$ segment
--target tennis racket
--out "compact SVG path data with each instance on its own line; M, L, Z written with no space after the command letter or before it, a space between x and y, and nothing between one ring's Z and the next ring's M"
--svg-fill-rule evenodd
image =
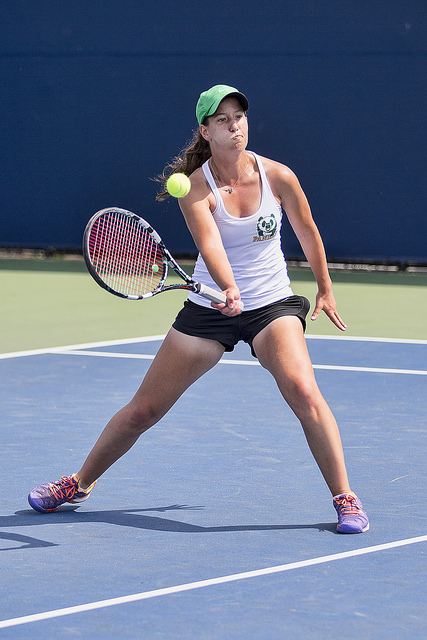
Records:
M99 285L114 295L132 300L138 300L148 298L164 291L182 289L194 292L216 303L226 303L226 296L220 292L193 280L177 263L167 249L159 235L148 222L131 212L118 208L106 208L96 213L89 221L84 232L83 251L86 264L90 274ZM182 284L165 285L169 267L185 282ZM243 308L243 302L238 304Z

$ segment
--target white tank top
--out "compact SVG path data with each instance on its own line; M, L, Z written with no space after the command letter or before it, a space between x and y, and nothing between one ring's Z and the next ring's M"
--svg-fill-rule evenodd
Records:
M216 208L212 215L219 229L223 244L232 268L236 283L239 288L245 311L256 309L293 295L287 271L287 267L281 246L281 233L282 209L273 194L260 158L255 153L251 152L256 160L259 169L261 181L261 203L257 212L248 217L238 218L232 216L226 211L220 191L217 187L209 166L208 161L203 164L202 169L216 200ZM195 266L193 275L194 279L219 291L219 287L212 279L202 258L199 253ZM202 306L209 307L211 302L197 294L190 292L188 299Z

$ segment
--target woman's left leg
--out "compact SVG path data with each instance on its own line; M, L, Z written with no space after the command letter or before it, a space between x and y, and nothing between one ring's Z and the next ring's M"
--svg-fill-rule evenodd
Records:
M261 365L272 374L283 396L300 421L312 453L333 496L351 492L347 475L340 435L336 421L318 387L307 348L300 319L295 316L286 316L275 319L254 338L253 347Z

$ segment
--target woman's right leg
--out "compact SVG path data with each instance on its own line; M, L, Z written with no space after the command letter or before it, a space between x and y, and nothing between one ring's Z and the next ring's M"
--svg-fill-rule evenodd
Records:
M108 423L79 471L75 474L81 489L87 488L115 462L130 449L142 433L158 422L162 418L189 386L215 365L223 355L224 347L217 341L185 335L172 328L167 335L149 369L140 387L131 401L114 415Z

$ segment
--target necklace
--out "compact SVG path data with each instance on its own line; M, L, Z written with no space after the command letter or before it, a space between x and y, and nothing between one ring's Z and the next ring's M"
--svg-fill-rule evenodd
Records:
M223 190L231 194L242 176L246 171L248 167L249 163L249 156L245 167L241 173L239 175L233 186L227 187L222 187L220 186L220 182L213 168L212 160L210 159L209 163L210 165L211 171L219 189Z

